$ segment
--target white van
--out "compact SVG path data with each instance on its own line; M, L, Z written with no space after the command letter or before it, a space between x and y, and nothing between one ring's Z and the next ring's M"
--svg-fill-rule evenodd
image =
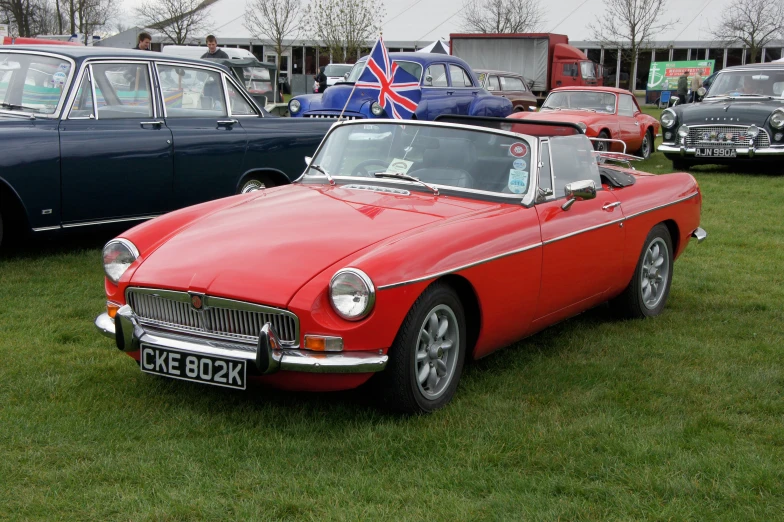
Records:
M166 45L162 46L162 53L180 57L194 58L198 59L202 57L205 53L209 52L209 48L205 46ZM219 49L224 51L228 55L230 59L235 59L256 58L250 51L239 48L233 48L219 47Z

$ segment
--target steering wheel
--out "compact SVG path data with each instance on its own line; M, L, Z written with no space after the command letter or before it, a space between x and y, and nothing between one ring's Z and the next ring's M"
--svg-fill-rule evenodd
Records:
M353 168L351 175L358 177L369 177L370 173L367 167L371 165L375 165L382 166L385 170L388 165L387 161L376 159L369 159L361 162Z

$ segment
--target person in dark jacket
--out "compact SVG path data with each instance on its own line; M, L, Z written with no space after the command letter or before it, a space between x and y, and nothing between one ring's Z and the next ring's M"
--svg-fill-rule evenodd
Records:
M217 58L230 59L229 55L225 51L218 49L217 45L217 38L213 35L208 35L206 38L206 43L209 50L208 52L203 54L200 58Z
M677 87L677 94L680 100L680 104L686 103L688 92L688 72L684 70L683 74L679 77Z
M315 80L318 84L318 92L323 93L327 88L327 77L325 73L325 67L321 66L318 73L315 78Z
M137 41L137 45L131 49L140 50L149 51L151 46L151 35L146 32L142 32L138 34Z

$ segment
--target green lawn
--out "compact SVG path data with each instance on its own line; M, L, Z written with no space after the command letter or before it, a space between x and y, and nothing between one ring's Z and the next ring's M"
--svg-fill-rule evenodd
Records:
M694 170L704 194L703 227L710 233L704 244L693 243L675 266L673 288L665 314L653 320L617 322L603 306L558 325L467 367L454 402L444 410L424 417L402 417L377 409L363 391L331 394L294 394L259 388L235 392L140 374L136 364L95 331L91 320L104 308L100 247L110 234L42 241L0 253L0 520L645 520L781 520L784 515L784 223L781 206L784 176L743 174L712 168ZM666 173L672 165L658 153L637 168Z

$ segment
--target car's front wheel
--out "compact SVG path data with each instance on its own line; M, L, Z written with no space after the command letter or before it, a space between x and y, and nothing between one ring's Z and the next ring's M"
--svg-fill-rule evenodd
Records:
M458 385L465 359L466 343L465 313L461 302L455 291L445 283L436 282L425 290L412 307L405 319L390 350L387 368L380 376L381 392L386 403L394 409L408 413L428 413L443 407L452 399Z
M610 149L610 142L602 141L593 141L594 149L599 152L608 152ZM610 135L605 131L601 131L596 138L603 140L610 139Z
M623 293L610 302L612 308L619 316L627 318L641 318L659 315L665 306L669 295L672 280L673 252L671 236L667 227L663 224L657 224L649 233L646 239L632 278Z
M639 151L639 156L645 159L649 159L651 155L653 148L654 141L652 129L647 130L642 142L641 147Z

